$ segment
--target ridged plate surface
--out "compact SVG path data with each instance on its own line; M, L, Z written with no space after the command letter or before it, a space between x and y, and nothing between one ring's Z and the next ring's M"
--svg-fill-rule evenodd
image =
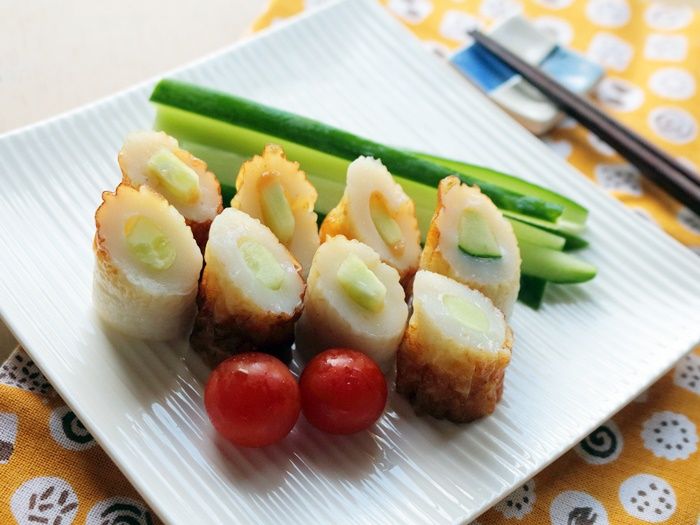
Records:
M507 170L572 195L591 209L588 258L600 267L599 277L584 286L553 288L539 313L518 305L512 318L516 341L512 364L507 373L504 399L494 416L464 427L415 416L407 402L393 395L386 414L373 432L338 439L313 431L302 421L282 444L262 450L238 450L217 441L202 409L202 382L207 372L186 357L187 347L142 344L104 330L91 308L93 214L103 190L113 189L120 177L115 157L125 133L152 125L154 112L147 100L152 82L80 110L0 139L0 312L24 346L97 439L163 519L172 524L289 523L446 523L467 521L560 455L669 368L700 337L700 265L696 256L613 201L496 108L449 67L427 53L408 33L372 2L350 1L331 6L175 73L179 78L226 90L335 124L381 141L465 159Z

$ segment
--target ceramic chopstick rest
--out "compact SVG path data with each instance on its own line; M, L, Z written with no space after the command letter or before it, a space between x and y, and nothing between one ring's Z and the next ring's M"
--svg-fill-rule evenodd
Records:
M551 129L563 116L551 102L512 69L503 63L482 46L475 42L456 52L450 59L451 63L516 120L533 133L540 135ZM602 68L584 57L558 45L540 31L524 17L518 15L508 18L497 25L488 33L492 38L528 63L537 65L568 88L579 94L587 94L594 88L603 76Z

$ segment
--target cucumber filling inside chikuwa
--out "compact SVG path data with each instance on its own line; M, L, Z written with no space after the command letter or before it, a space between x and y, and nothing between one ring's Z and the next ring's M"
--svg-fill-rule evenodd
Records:
M133 257L148 267L154 270L167 270L173 263L176 256L175 250L167 237L154 221L142 215L135 215L126 220L124 231L127 245L130 252Z
M486 315L479 306L461 297L454 295L444 295L442 301L451 316L465 326L473 330L482 332L489 329L489 321Z
M283 284L285 275L284 270L271 252L264 246L260 243L252 239L245 239L239 242L239 249L245 263L256 279L266 287L272 290L279 290Z
M497 241L485 218L475 210L467 209L462 214L458 228L458 246L461 251L471 256L485 258L490 258L494 259L501 258L501 251Z
M191 203L197 201L200 196L199 178L196 172L168 149L162 148L151 157L148 162L148 168L150 172L167 191L174 198L184 203Z
M386 204L384 197L380 193L374 192L370 198L370 213L372 221L378 233L382 239L393 251L398 252L403 250L404 244L402 232L398 223L393 217Z
M358 256L352 254L343 261L337 272L337 278L344 292L357 304L368 311L377 312L381 310L384 306L387 291L385 286Z
M273 173L267 172L260 177L258 184L260 195L260 204L263 217L265 223L282 243L286 243L293 237L295 226L295 221L293 213L277 175Z

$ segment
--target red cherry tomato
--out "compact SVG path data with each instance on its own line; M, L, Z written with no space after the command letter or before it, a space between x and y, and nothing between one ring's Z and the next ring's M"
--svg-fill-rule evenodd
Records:
M351 434L368 428L379 418L385 407L387 396L387 385L382 372L372 359L360 352L346 349L330 349L314 357L306 366L300 380L300 386L302 410L307 420L318 429L333 434Z
M254 352L234 356L221 363L211 374L206 384L204 400L206 409L212 424L222 436L239 446L252 447L262 447L279 441L289 433L297 421L300 411L300 396L298 384L288 368L279 360L267 354Z

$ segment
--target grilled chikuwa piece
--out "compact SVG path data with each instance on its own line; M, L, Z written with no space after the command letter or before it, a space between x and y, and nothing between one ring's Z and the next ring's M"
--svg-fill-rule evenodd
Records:
M409 398L419 412L425 412L437 418L446 418L455 422L467 422L492 413L502 395L505 369L511 358L512 335L501 311L494 307L490 300L482 294L444 276L420 269L416 274L413 285L413 312L397 354L396 390Z
M209 228L214 217L223 210L220 185L215 175L207 170L206 163L179 147L177 140L162 132L152 131L139 131L128 135L118 156L118 160L123 176L123 183L138 188L145 185L159 193L183 215L202 251L206 244Z
M321 227L320 232L322 243L326 238L336 235L343 235L350 239L357 239L375 250L384 262L395 268L399 273L402 284L408 283L418 267L421 252L420 239L414 204L380 161L369 157L359 157L348 166L345 192L338 205L328 213Z
M96 258L93 286L93 300L96 311L104 321L125 334L148 340L168 340L183 336L190 331L196 307L197 284L202 265L202 255L181 214L160 195L143 186L139 190L120 184L114 193L103 192L103 202L95 213L96 231L93 246Z
M282 346L292 344L294 324L301 312L305 288L298 263L268 228L242 211L228 208L215 218L212 224L204 256L205 262L198 297L199 310L191 338L192 345L209 365L214 366L232 354L253 350L274 352Z
M379 255L368 246L356 240L349 240L342 236L335 236L322 244L314 257L309 277L303 312L296 326L296 346L302 358L309 359L325 349L336 347L355 349L368 355L386 372L393 370L395 353L404 331L408 314L404 291L400 284L397 271L381 261Z
M297 163L287 160L281 146L270 144L265 147L261 156L256 155L241 166L236 181L237 192L230 205L247 213L265 224L289 250L302 267L302 275L306 278L314 254L319 245L317 217L313 210L317 197L317 192Z
M420 268L445 275L481 292L489 297L508 319L516 300L519 289L521 259L517 241L510 224L487 196L481 193L478 188L461 184L457 177L447 177L440 182L438 193L438 205L430 225L420 263Z

